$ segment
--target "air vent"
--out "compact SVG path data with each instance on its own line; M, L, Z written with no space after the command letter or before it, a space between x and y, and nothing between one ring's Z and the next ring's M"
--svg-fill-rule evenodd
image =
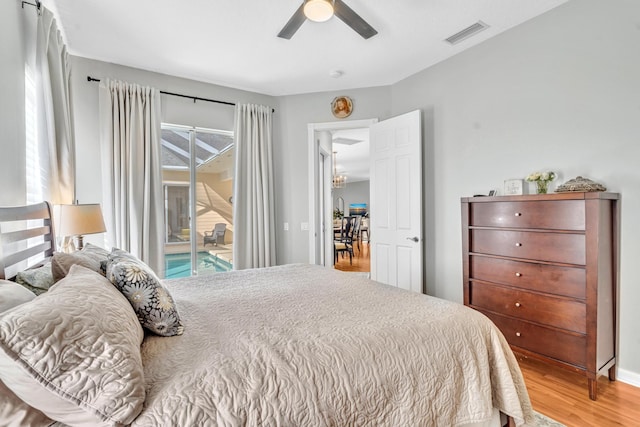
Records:
M490 27L488 25L481 21L479 21L449 37L444 40L452 45L454 45L482 31Z
M332 140L333 145L334 144L353 145L354 145L363 141L362 140L342 137L337 137Z

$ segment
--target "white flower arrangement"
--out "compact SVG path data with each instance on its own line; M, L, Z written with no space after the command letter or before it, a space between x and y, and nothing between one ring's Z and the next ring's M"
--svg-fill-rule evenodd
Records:
M546 171L548 172L534 172L528 175L525 179L526 181L531 182L549 182L555 179L556 178L556 174L555 173L551 171Z

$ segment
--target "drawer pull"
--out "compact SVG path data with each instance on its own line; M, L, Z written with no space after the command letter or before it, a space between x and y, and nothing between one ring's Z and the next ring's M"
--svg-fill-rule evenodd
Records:
M516 302L515 305L517 307L521 307L521 304L518 302Z
M519 272L516 272L515 275L516 277L520 277L523 275Z
M520 332L516 332L515 334L518 338L519 336L520 338L521 334Z
M515 246L520 247L522 246L522 243L518 242L515 244Z
M518 212L517 213L516 211L515 216L518 217L522 216L522 213Z

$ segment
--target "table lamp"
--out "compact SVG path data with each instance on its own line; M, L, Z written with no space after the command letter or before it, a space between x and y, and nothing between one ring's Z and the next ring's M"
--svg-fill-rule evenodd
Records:
M77 239L77 247L79 251L83 248L83 235L90 234L101 233L106 231L101 209L99 204L74 204L70 205L59 205L57 229L56 234L63 236L75 236Z

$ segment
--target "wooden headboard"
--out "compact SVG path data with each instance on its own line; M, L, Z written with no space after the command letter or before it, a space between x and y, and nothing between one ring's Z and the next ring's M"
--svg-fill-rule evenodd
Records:
M13 278L17 272L31 266L27 263L29 258L37 256L42 259L49 259L55 251L55 240L51 206L47 201L33 205L13 207L0 207L0 279Z

